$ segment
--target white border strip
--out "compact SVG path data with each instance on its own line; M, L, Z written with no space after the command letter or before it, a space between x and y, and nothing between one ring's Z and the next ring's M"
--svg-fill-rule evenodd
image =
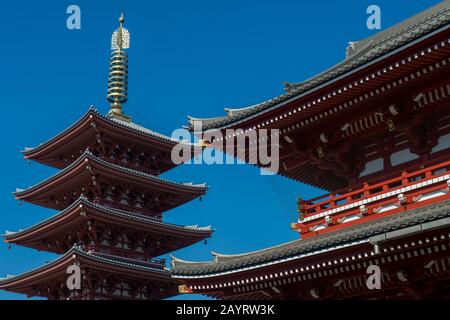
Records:
M340 207L322 212L322 213L307 217L304 219L297 222L302 223L317 219L340 212L344 211L367 204L371 202L377 201L391 197L395 196L402 193L407 192L414 190L444 181L450 179L450 174L449 174L436 178L431 179L412 185L408 186L389 192L369 198Z

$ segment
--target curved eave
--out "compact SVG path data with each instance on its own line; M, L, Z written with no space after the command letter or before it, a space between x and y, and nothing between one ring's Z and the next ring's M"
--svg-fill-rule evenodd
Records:
M278 96L255 105L238 109L225 109L226 115L213 118L199 118L189 117L189 129L193 130L194 121L202 121L203 130L221 130L232 127L284 106L301 98L308 96L333 84L338 80L342 80L356 72L372 65L396 53L436 34L448 30L450 19L450 1L444 1L432 7L367 39L363 40L360 50L343 61L321 73L301 83L286 85L286 92ZM371 45L369 50L365 47Z
M166 223L158 219L155 219L140 215L128 213L121 210L113 209L89 202L87 199L81 198L69 207L58 214L40 223L15 233L4 234L5 242L26 245L45 238L52 234L64 232L64 227L71 223L81 223L85 220L91 218L106 221L104 223L120 225L136 229L143 230L150 233L165 234L171 234L176 238L182 238L195 239L198 241L211 236L213 229L210 227L189 227ZM80 215L82 211L85 215Z
M75 250L73 248L65 254L59 257L55 260L45 265L27 272L21 274L16 276L10 276L6 278L0 278L0 290L6 290L21 293L25 293L20 289L28 287L45 280L43 280L44 277L48 279L51 278L57 278L60 274L64 273L65 275L68 266L74 264L76 258L74 254Z
M43 152L47 152L57 148L60 143L66 141L71 137L77 135L81 131L86 129L86 125L90 126L91 120L97 113L95 112L93 108L89 108L88 112L83 115L79 120L69 127L55 136L33 148L26 148L21 151L26 159L33 159L38 156Z
M193 195L197 197L206 193L207 187L204 183L199 185L184 183L177 183L155 176L113 164L107 162L96 157L87 150L74 162L70 165L49 178L40 183L25 190L21 190L13 193L18 200L30 200L46 191L50 190L56 186L56 184L60 184L66 181L70 181L73 177L85 171L87 166L93 171L113 174L116 179L124 179L128 181L132 181L139 184L144 184L148 187L159 190L164 190L169 192Z
M202 267L211 265L215 263L214 261L204 261L200 262L193 261L189 261L178 258L172 255L170 255L171 260L171 264L172 268L183 267L187 266L190 267Z
M176 268L181 268L185 267L190 268L195 268L212 266L221 264L230 261L234 260L238 260L269 252L288 246L290 246L297 243L300 240L295 240L290 242L285 243L271 247L249 252L237 254L224 254L213 251L210 252L213 258L213 261L194 261L184 260L171 255L172 262L171 263L172 267Z
M108 270L113 271L123 271L126 273L133 271L141 275L146 275L152 278L158 278L165 279L169 280L171 277L170 273L166 268L158 269L151 266L146 266L144 262L139 261L135 261L134 263L129 260L127 262L115 259L116 258L112 256L108 257L95 254L95 252L86 252L79 248L74 249L78 254L78 258L83 262L87 262L91 265L94 264L98 265L101 264L109 266Z
M96 109L90 108L87 113L82 116L78 121L62 132L45 142L34 148L26 148L22 152L26 159L39 161L44 158L50 153L64 146L68 142L78 138L80 134L91 129L93 125L99 128L104 128L121 136L128 136L136 142L147 145L151 147L171 151L174 146L178 144L184 145L190 148L196 147L197 145L175 139L145 128L134 123L128 123L120 120L109 118L100 114Z
M125 274L130 276L134 276L140 278L159 281L167 281L179 284L179 280L172 278L170 272L164 269L157 269L153 267L144 265L141 261L134 263L128 260L128 262L117 260L113 257L106 257L97 255L91 252L85 252L82 248L74 247L66 253L55 260L43 266L17 276L0 279L0 290L6 290L21 293L26 293L26 289L34 285L41 283L45 283L52 279L59 279L65 282L67 275L66 271L68 266L78 262L82 265L86 265L92 268L96 268L113 273Z
M188 124L187 128L192 131L196 130L195 129L195 123L199 121L202 125L202 129L205 129L205 127L209 127L214 128L214 126L218 123L227 122L229 119L229 114L224 116L208 118L198 118L190 116L188 116Z
M297 243L300 240L294 240L289 242L267 248L262 249L244 253L234 254L226 254L220 253L213 251L211 251L211 255L214 257L214 261L219 262L217 263L225 262L233 260L240 259L257 255L264 254L271 251L276 250L282 249L283 247L290 246Z

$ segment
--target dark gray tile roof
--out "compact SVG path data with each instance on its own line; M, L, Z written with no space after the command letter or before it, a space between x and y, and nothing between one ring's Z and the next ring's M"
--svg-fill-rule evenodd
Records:
M117 216L141 222L150 225L163 226L178 230L182 230L189 233L201 233L210 234L214 231L211 226L200 227L196 225L189 226L185 226L168 223L156 218L133 213L128 212L118 209L112 208L97 204L91 202L82 195L78 200L62 211L55 215L45 220L18 232L8 232L4 235L2 235L5 239L14 238L23 234L25 234L31 231L39 228L51 222L57 221L61 217L65 215L77 207L82 204L94 209L96 209L109 214L112 216Z
M114 125L125 128L129 130L143 134L151 138L168 143L171 145L181 144L192 147L197 145L189 142L179 140L154 131L132 122L127 122L117 119L106 116L101 114L98 110L91 106L86 113L76 122L71 126L50 139L42 143L35 147L27 147L22 151L25 155L40 149L46 146L54 141L72 130L76 126L84 119L91 115L94 115Z
M10 282L21 278L25 278L33 274L35 274L54 265L58 265L59 262L63 261L74 254L88 258L92 260L99 261L111 265L121 266L139 271L145 271L160 275L166 278L171 279L171 273L163 267L155 265L155 263L135 260L125 260L121 257L105 255L85 250L79 246L75 246L64 254L60 256L55 260L47 264L40 267L16 276L8 276L5 278L0 278L0 285L4 285Z
M299 83L287 84L285 85L286 92L274 98L252 106L238 109L225 109L227 115L215 118L204 119L189 117L190 129L194 120L202 120L202 125L204 130L223 127L244 119L248 117L252 117L263 112L276 108L278 104L283 102L298 95L303 94L323 84L347 73L382 56L400 48L403 46L429 34L438 29L448 25L450 21L450 0L445 0L430 8L406 20L361 41L354 43L353 49L347 48L348 55L346 59L325 71L305 81Z
M115 256L107 254L99 253L92 251L86 251L80 247L75 247L74 251L86 257L87 257L110 264L121 266L134 269L140 270L150 271L160 273L170 277L170 275L163 265L153 262L149 261L137 260L119 256Z
M431 205L397 214L359 225L352 226L341 230L303 240L297 240L258 251L243 254L233 255L219 255L214 253L216 260L209 262L189 262L177 259L173 261L173 267L172 272L176 275L200 275L216 273L232 270L238 268L248 267L284 259L319 250L332 248L338 246L363 240L367 240L371 237L392 231L399 230L409 227L443 218L450 217L450 201L445 201L440 203Z

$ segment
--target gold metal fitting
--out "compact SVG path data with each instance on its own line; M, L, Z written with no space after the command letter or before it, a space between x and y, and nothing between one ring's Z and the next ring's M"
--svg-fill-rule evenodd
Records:
M110 110L106 116L116 118L130 123L131 117L125 115L122 111L122 104L126 102L128 97L128 53L123 49L128 49L130 45L130 35L128 30L123 27L124 20L123 13L119 19L120 27L112 33L111 52L108 84L107 99L111 104Z

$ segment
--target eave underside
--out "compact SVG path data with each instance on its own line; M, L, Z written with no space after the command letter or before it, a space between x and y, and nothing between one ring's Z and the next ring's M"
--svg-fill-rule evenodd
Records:
M0 289L18 293L25 294L30 297L37 296L58 300L63 299L162 299L177 295L177 287L181 282L172 278L169 272L163 269L157 269L147 263L140 261L134 262L117 257L101 255L93 252L86 252L79 248L73 248L62 257L42 267L15 277L0 280ZM66 284L68 276L67 268L74 264L78 265L84 275L80 290L69 290Z
M70 249L73 245L78 244L90 245L94 241L98 247L103 247L104 250L120 251L127 255L141 256L145 258L150 258L186 247L211 236L212 229L208 227L203 228L195 226L188 227L165 223L158 219L134 214L92 203L85 199L80 199L68 208L57 215L37 225L16 233L10 233L5 236L5 242L61 254ZM124 243L131 241L127 249L119 249L119 239L124 236L128 239Z
M134 124L129 124L100 115L96 110L90 109L80 120L59 134L35 148L27 148L24 152L25 159L32 160L61 169L73 163L87 148L100 157L129 167L142 170L154 174L161 174L177 166L171 159L171 154L173 147L182 142L160 134ZM194 148L194 145L187 145L192 148L192 156L202 148Z
M364 168L360 160L366 146L375 143L393 135L408 134L407 138L411 144L419 137L409 135L413 131L410 124L422 117L423 130L429 133L436 128L426 126L428 121L435 121L439 115L448 113L449 98L450 50L450 30L438 35L443 39L436 39L411 53L412 60L400 57L391 64L397 67L373 70L361 76L361 83L358 79L349 80L350 86L338 94L333 90L324 88L324 99L315 100L314 105L309 105L300 111L301 100L296 101L273 113L270 118L278 120L261 128L259 126L270 119L263 117L244 123L241 129L249 129L243 136L254 142L261 137L260 129L279 129L279 161L277 165L271 164L279 175L329 191L337 192L349 186L355 187L355 183L363 184L358 175ZM248 146L242 151L236 145L240 140L239 136L231 138L231 142L222 140L213 142L210 146L223 150L228 143L234 143L235 147L232 154L242 160L249 162L249 153L258 154L257 145ZM431 96L426 107L419 107L420 103L414 100L421 93ZM357 127L358 133L347 134L344 127ZM387 121L392 121L395 127L393 131L388 131ZM394 105L400 113L394 115L388 109ZM389 169L394 176L401 167ZM257 161L256 165L263 168L268 166ZM439 90L439 98L435 98L435 90ZM427 52L423 55L419 55L414 52ZM269 147L271 139L267 139ZM252 131L256 127L260 128Z
M156 215L192 200L205 194L207 187L203 185L199 185L176 183L154 176L112 164L97 158L89 152L85 152L72 164L48 179L26 190L15 192L16 199L26 201L52 209L63 210L83 195L93 202L102 201L117 202L117 206L133 212L139 212L143 214ZM145 204L154 206L151 208L145 208Z

